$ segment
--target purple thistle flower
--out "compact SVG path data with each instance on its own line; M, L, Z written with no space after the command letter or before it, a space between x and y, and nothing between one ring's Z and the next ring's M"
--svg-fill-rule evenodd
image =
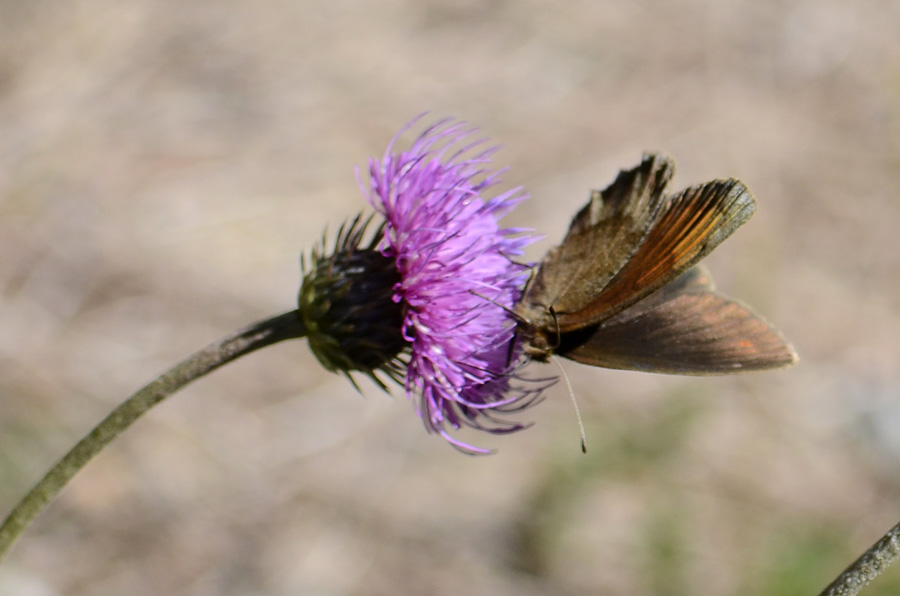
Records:
M483 193L499 182L500 171L489 170L490 158L498 147L485 147L486 139L469 140L475 131L454 120L442 120L423 132L408 151L394 152L395 136L381 161L369 160L370 186L364 190L370 203L385 219L384 237L379 246L382 255L394 261L401 280L395 284L393 300L404 305L403 337L411 345L404 386L409 397L417 400L418 413L430 431L438 432L455 446L467 452L487 453L452 437L448 431L465 425L495 433L509 433L525 427L502 419L503 414L523 409L537 401L544 386L513 382L518 349L515 345L515 321L510 314L528 278L530 267L510 260L536 239L523 229L501 228L496 221L528 196L519 187L487 199Z

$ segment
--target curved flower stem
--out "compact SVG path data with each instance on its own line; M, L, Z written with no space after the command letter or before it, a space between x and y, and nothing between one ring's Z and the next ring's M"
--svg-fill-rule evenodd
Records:
M900 523L898 523L862 555L819 595L822 596L853 596L885 570L900 557Z
M303 337L306 333L297 310L295 310L253 324L229 335L196 352L161 375L138 391L117 407L66 454L29 492L10 513L0 527L0 561L4 557L14 541L75 474L117 436L151 408L192 381L248 353L284 340Z

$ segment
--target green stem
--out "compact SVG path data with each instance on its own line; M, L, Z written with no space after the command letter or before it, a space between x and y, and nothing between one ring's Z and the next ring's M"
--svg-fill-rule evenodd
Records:
M53 498L58 494L71 478L108 444L151 408L192 381L246 354L281 341L303 337L305 333L298 311L292 311L253 324L229 335L198 351L176 365L134 394L116 408L68 452L29 492L11 512L0 527L0 559L1 561L15 540Z
M890 566L895 561L900 557L900 523L898 523L862 555L819 595L822 596L853 596Z

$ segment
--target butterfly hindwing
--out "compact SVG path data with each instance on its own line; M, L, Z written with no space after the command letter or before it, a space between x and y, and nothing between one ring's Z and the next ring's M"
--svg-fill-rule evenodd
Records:
M658 291L600 324L563 335L556 353L583 363L610 368L677 374L716 374L741 372L786 367L796 362L796 354L778 332L750 309L715 292L709 275L702 267L695 267Z

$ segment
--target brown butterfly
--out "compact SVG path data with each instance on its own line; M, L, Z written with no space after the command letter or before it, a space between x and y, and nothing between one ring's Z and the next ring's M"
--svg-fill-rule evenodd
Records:
M525 355L545 362L553 353L587 364L609 368L692 375L723 374L786 367L796 362L796 354L779 332L744 305L717 294L707 270L695 265L750 217L755 210L755 201L743 184L735 179L711 181L666 197L663 191L674 172L674 163L665 156L649 154L634 169L620 172L614 182L603 191L593 191L589 203L576 215L563 242L546 254L518 304L519 330L525 340Z

